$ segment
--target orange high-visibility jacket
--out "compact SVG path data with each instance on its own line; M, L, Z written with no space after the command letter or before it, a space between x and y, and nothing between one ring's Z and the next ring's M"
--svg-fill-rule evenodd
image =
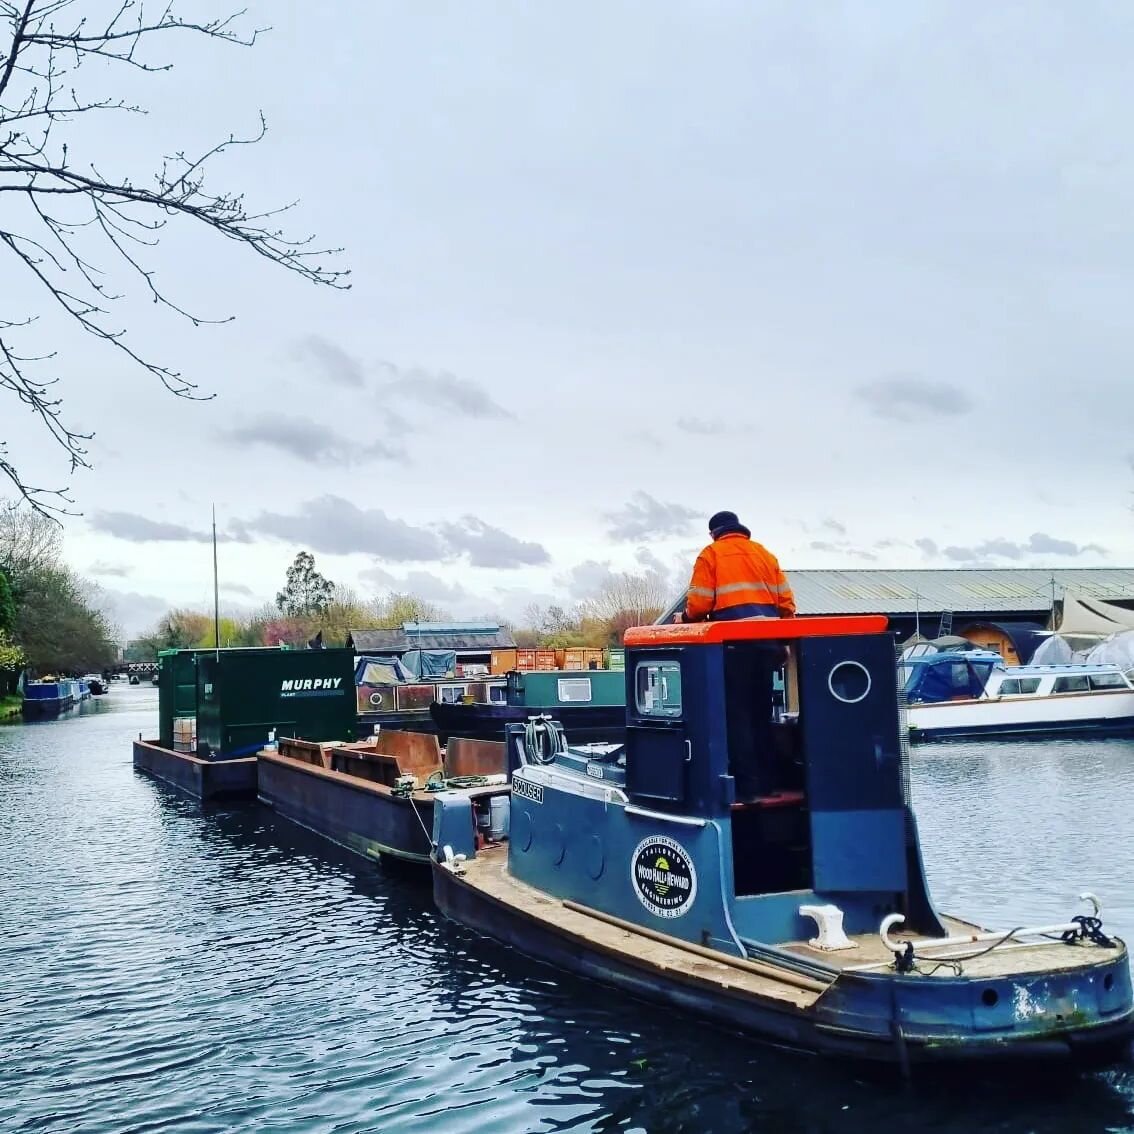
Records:
M775 556L760 544L739 533L731 533L721 537L705 548L698 557L687 593L685 616L689 621L699 621L732 607L754 605L774 608L781 618L794 616L796 608L793 593Z

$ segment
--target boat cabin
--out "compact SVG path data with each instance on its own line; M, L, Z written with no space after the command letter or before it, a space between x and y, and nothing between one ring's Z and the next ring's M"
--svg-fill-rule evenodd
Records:
M822 930L814 911L835 908L847 933L873 932L886 914L903 913L909 926L932 932L940 925L928 899L909 801L905 748L900 729L894 645L883 616L771 619L633 628L626 633L626 742L621 753L561 752L554 761L527 758L514 734L512 818L509 871L540 889L643 924L664 923L668 934L750 956L756 943L805 941Z

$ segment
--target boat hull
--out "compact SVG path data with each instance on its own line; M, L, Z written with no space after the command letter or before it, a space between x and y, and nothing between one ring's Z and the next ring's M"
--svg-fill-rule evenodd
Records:
M167 749L155 742L139 740L133 743L133 765L135 769L165 782L199 799L254 797L256 793L257 765L255 756L223 760L204 760L190 754Z
M618 947L552 925L486 893L446 867L433 862L434 901L445 916L555 967L617 988L633 996L666 1005L771 1044L809 1053L891 1065L905 1072L914 1065L956 1065L989 1060L1086 1066L1109 1063L1127 1052L1134 1027L1125 946L1118 948L1102 961L1055 973L1037 973L1018 983L1024 1003L1032 991L1050 997L1053 980L1077 986L1108 981L1116 1010L1083 1026L1013 1019L1007 1025L979 1031L974 1028L972 999L989 983L843 973L821 995L790 1000L754 995L726 982L696 979L696 967L653 961L632 935Z
M426 832L432 830L434 799L395 796L381 785L327 769L319 768L275 753L261 753L259 758L258 799L274 809L276 813L365 858L389 857L420 865L428 865L432 844Z
M965 700L909 705L907 712L910 738L915 740L983 735L1084 734L1134 734L1134 692L1098 692L1040 697L1015 697Z
M624 705L610 706L581 705L525 706L474 704L470 705L435 703L429 708L443 741L449 737L465 737L484 740L504 741L507 724L524 724L532 716L548 715L562 724L567 736L573 744L596 742L620 743L625 740L626 710Z
M75 700L73 696L64 696L51 698L25 698L22 704L22 711L25 718L32 719L46 719L58 716L75 705Z

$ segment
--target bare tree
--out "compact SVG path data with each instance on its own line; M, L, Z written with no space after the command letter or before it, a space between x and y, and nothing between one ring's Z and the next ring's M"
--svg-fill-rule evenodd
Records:
M84 95L77 86L90 63L137 73L169 71L169 62L151 57L150 48L187 34L250 48L267 28L241 29L242 12L201 22L181 18L173 0L0 0L0 45L7 44L0 65L0 248L22 279L23 310L0 312L0 388L22 401L69 460L71 473L89 465L85 434L64 420L54 353L38 350L27 340L36 338L36 324L52 311L163 384L174 396L195 399L207 396L178 371L134 349L114 308L130 294L114 281L124 277L154 303L196 324L229 321L189 312L160 287L147 260L170 223L195 223L314 283L345 288L347 273L324 267L326 258L340 249L317 249L310 238L292 239L279 226L278 217L295 203L259 212L246 205L242 194L206 188L206 174L228 150L260 141L267 130L262 114L248 135L231 134L196 154L177 150L158 158L142 178L104 169L90 125L104 116L146 113L142 107L126 100ZM0 471L37 511L62 512L70 498L66 489L50 489L26 483L12 462L4 437L0 437Z
M636 625L651 622L659 616L671 600L667 580L659 574L651 572L643 574L612 573L597 592L581 603L584 617L607 623L629 619L625 625Z

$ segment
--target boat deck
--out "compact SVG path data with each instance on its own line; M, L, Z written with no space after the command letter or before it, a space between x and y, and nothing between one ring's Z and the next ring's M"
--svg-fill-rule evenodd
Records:
M747 993L776 1000L799 1009L811 1007L825 988L817 981L808 989L789 982L800 978L794 974L776 975L772 967L719 953L719 959L706 955L709 951L677 941L660 941L550 896L513 878L507 871L507 846L483 851L464 864L464 883L553 930L584 941L592 948L628 960L678 981L714 985L724 991Z
M542 892L514 878L507 870L507 846L486 849L464 864L464 883L561 934L570 935L612 955L637 957L652 970L773 998L804 1009L815 1002L828 983L816 976L808 987L798 987L799 973L778 974L770 958L747 960L671 939L662 941L630 924ZM1070 945L1057 940L1035 939L1019 943L1011 941L990 950L991 941L945 947L928 947L918 952L918 964L922 976L955 977L955 969L947 964L932 972L935 962L963 959L963 976L984 979L1057 971L1113 960L1114 951L1087 942ZM813 948L805 940L785 944L785 950L831 969L833 979L840 971L859 969L881 972L889 967L893 956L876 933L851 935L857 946L853 950L830 951ZM942 921L951 937L980 932L979 927L956 918L944 917ZM890 932L894 940L918 939L918 935Z
M1002 945L989 941L944 946L925 946L918 950L918 968L927 976L952 977L957 974L951 965L945 965L933 972L933 966L940 961L961 961L965 977L984 979L1074 968L1097 961L1102 962L1113 958L1115 951L1087 942L1065 943L1057 939L1028 938L1021 942L1010 940ZM877 933L848 935L857 947L850 950L831 951L814 948L804 941L791 942L785 946L788 951L812 961L834 966L839 970L865 968L882 972L891 962L894 956L884 945ZM941 917L949 936L960 936L984 931L970 923L949 917ZM924 940L921 936L890 931L895 941Z

